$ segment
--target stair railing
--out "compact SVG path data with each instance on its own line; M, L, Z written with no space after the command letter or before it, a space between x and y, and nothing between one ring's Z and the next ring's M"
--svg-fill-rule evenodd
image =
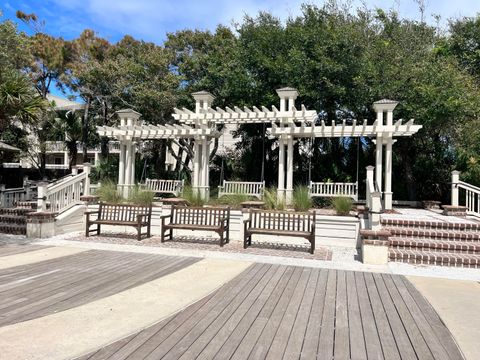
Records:
M467 210L467 214L474 216L480 217L480 187L475 186L466 182L460 181L460 171L452 171L452 189L451 198L453 206L466 206ZM462 194L460 194L460 190L462 190Z
M23 183L23 187L11 188L6 188L5 184L0 184L0 208L10 208L16 206L17 202L30 201L36 194L36 185L31 184L28 180L28 177L25 177Z
M84 166L72 168L72 176L66 178L61 181L52 184L42 183L38 185L37 212L43 212L48 211L58 213L64 212L74 206L81 203L80 197L83 195L89 195L90 187L90 181L89 177L91 164L84 164ZM83 168L82 172L78 174L78 168Z

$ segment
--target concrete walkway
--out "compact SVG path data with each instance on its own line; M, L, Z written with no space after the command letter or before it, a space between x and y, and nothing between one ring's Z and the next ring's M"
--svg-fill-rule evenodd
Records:
M421 277L407 277L413 284L431 304L452 334L468 360L480 360L480 286L479 282L429 278Z
M0 269L5 269L11 267L18 266L40 262L53 259L76 254L89 250L76 247L46 247L48 248L25 252L0 257Z

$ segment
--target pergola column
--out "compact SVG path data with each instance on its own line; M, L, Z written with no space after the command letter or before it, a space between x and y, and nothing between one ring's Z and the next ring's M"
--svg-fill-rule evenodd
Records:
M279 155L278 174L277 197L279 201L285 198L285 145L283 136L279 136Z
M287 140L287 168L286 191L286 201L287 205L292 203L293 191L293 137L290 136Z
M118 188L124 197L129 196L129 191L135 181L135 144L133 140L130 136L125 136L120 139L119 171L118 176ZM141 115L141 114L130 109L126 109L124 110L120 110L116 112L120 119L120 126L124 127L127 126L136 126Z
M384 210L391 210L393 207L392 176L393 159L392 146L395 141L392 136L392 132L388 131L383 133L383 135L377 135L376 148L376 180L381 193L383 190ZM377 114L377 126L381 129L385 127L385 130L393 128L393 112L398 103L398 102L391 100L384 99L374 103L373 107ZM385 159L383 159L383 147L385 144ZM385 162L385 168L383 174L383 162ZM384 113L386 113L386 119L384 119ZM384 187L382 183L384 179Z
M284 200L287 205L292 204L293 192L293 136L284 137L280 136L279 139L279 155L278 178L278 189L277 196L279 200ZM277 93L280 98L280 112L290 112L294 110L295 105L295 101L298 95L298 91L295 88L285 88L277 89ZM287 121L288 118L280 118L280 127L285 127L290 125ZM287 147L286 160L285 157L285 145ZM286 179L286 188L285 185L285 177Z
M194 139L194 159L192 185L194 193L199 194L203 199L208 200L209 196L209 167L210 145L210 140L206 135L201 138ZM195 100L195 113L200 114L209 110L210 109L214 99L213 95L205 91L201 91L192 94ZM195 122L195 128L208 129L208 120L204 119L204 120Z

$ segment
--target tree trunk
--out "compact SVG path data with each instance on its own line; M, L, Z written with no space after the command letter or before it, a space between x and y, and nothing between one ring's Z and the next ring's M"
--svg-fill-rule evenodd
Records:
M109 155L109 147L108 145L109 141L108 137L102 137L101 140L101 156L102 160L106 161L108 159ZM106 101L102 101L102 112L103 124L104 126L108 125L108 109Z

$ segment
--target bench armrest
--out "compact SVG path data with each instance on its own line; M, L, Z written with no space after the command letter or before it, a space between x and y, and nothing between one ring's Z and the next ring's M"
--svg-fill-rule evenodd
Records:
M164 215L160 216L160 219L164 219L172 217L171 216L171 214L167 214L169 215Z
M243 220L243 222L245 225L250 223L251 222L250 219L245 219L247 220Z
M140 222L143 217L147 217L150 215L148 214L138 214L137 217L137 221Z

